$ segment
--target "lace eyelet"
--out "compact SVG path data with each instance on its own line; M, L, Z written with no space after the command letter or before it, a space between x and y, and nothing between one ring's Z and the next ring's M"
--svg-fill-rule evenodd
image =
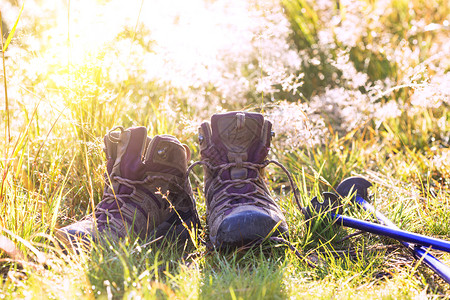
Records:
M159 149L157 152L158 155L163 159L167 159L167 148L165 147L166 148Z

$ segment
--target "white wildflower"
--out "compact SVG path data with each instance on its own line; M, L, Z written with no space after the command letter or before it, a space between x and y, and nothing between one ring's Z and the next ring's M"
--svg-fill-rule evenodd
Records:
M365 30L364 26L361 26L366 22L362 22L363 17L362 14L362 2L358 0L345 0L340 2L341 8L344 12L343 17L340 24L335 28L335 32L337 40L346 46L350 48L355 47L358 40L362 35Z
M342 77L351 88L356 89L360 87L365 86L368 80L368 75L364 73L358 72L354 66L353 62L351 62L348 53L339 53L335 62L332 63L335 67L342 71Z
M385 103L376 103L374 106L374 111L373 116L377 124L377 128L383 122L388 119L392 118L396 118L400 116L402 112L397 101L393 100L392 100Z
M438 74L432 77L429 83L425 83L425 86L420 86L415 89L414 93L411 97L411 103L413 106L417 106L425 108L436 108L440 107L443 103L450 104L450 73L446 72L448 73L442 74Z
M326 135L326 129L322 118L316 114L304 103L291 103L284 101L282 101L266 114L267 119L272 121L278 142L278 145L285 148L292 149L300 147L310 147L322 143Z
M372 111L373 113L373 106L372 102L368 96L363 94L358 90L347 90L341 87L337 88L327 88L323 94L315 96L311 99L310 106L314 111L316 113L326 117L326 121L339 131L348 132L364 124L368 119Z

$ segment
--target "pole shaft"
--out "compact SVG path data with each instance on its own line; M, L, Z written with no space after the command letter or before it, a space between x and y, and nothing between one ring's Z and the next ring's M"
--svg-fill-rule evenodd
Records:
M338 222L344 226L354 228L365 231L370 232L375 234L387 236L395 239L420 245L443 251L450 252L450 242L413 233L398 229L399 228L393 228L378 224L360 220L350 217L337 214L332 214L332 216L336 218Z
M450 268L435 257L431 254L427 253L427 249L424 247L415 246L407 242L400 241L402 245L411 250L412 250L414 256L418 259L422 259L424 263L436 273L445 281L450 284ZM356 201L366 210L373 213L379 221L389 227L394 228L399 228L380 212L375 209L372 205L360 196L356 196Z

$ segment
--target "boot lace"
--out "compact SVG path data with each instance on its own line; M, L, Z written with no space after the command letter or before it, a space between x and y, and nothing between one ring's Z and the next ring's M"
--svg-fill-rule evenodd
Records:
M132 223L134 215L130 215L127 213L123 212L121 208L128 203L135 203L135 208L141 211L147 220L148 218L148 213L141 209L136 198L137 187L157 181L163 181L168 183L172 186L176 187L179 191L183 191L183 187L175 182L171 179L165 176L155 175L148 175L142 180L132 180L116 175L110 181L114 181L131 189L131 193L122 193L118 194L114 193L113 189L109 188L110 192L104 192L103 199L97 206L95 211L95 215L99 231L103 230L107 225L111 226L111 220L117 220L118 214L124 226ZM146 199L152 199L159 208L165 203L155 195L154 197L146 197ZM98 219L102 215L106 215L106 218ZM115 205L112 208L111 205Z
M279 162L275 160L266 160L260 164L248 162L232 163L227 163L216 165L214 165L206 161L197 161L187 168L186 178L195 166L199 165L203 165L215 173L217 170L217 175L215 177L219 185L227 185L227 189L226 187L215 194L215 199L223 199L212 205L217 206L224 206L221 208L231 208L240 204L241 203L233 200L245 198L248 202L257 204L260 200L267 201L269 200L265 197L254 197L262 192L260 191L265 189L260 186L261 179L260 170L270 164L274 164L281 168L287 176L297 205L301 208L298 192L296 188L292 177L289 171ZM256 171L257 176L244 179L231 179L225 180L221 178L222 172L234 167L242 167ZM240 193L234 193L226 191L231 187L238 187L250 182L255 188L252 191ZM261 204L266 205L266 202Z

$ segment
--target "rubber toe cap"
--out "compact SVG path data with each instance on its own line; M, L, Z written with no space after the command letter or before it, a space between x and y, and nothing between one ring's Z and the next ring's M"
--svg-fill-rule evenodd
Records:
M217 234L214 243L216 247L226 247L241 246L250 244L253 242L267 237L274 228L278 224L279 220L275 220L268 214L262 212L251 210L253 211L243 211L226 217L219 226ZM286 222L282 221L275 230L271 236L278 236L287 232Z

